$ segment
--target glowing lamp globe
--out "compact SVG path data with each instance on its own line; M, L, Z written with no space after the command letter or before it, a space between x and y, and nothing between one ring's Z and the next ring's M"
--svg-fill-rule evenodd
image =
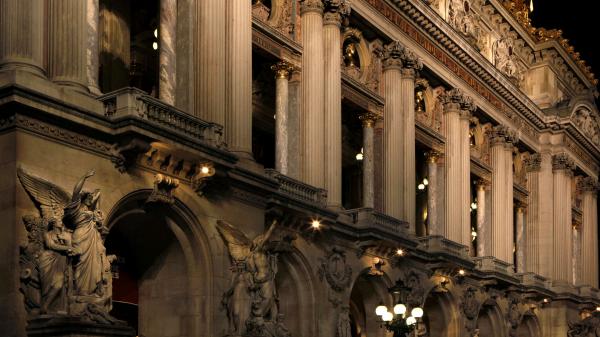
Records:
M393 317L393 314L390 312L385 312L382 316L382 320L386 322L388 322L392 321Z
M377 316L383 316L387 311L387 307L384 306L384 305L380 305L376 307L375 312Z
M406 319L406 323L409 327L410 326L416 323L416 318L412 316L410 316Z
M394 313L398 315L403 315L406 311L407 309L405 305L403 304L396 304L393 309Z
M424 313L422 308L418 307L417 307L413 309L412 308L411 315L412 316L416 318L420 318L422 317Z

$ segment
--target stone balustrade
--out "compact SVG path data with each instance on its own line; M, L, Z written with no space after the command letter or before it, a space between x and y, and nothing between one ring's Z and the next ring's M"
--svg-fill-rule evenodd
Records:
M316 204L320 206L325 206L327 199L327 191L310 185L282 174L276 170L270 169L265 169L265 173L270 177L276 180L279 184L279 192L289 197L303 201Z
M358 227L363 228L376 228L385 232L396 235L402 233L406 233L408 229L408 223L389 216L379 212L371 208L358 208L345 211L344 213L348 215L352 218L352 222Z
M430 253L444 253L456 256L464 259L468 258L468 247L456 242L449 240L444 237L440 235L433 235L419 238L419 248L420 248Z

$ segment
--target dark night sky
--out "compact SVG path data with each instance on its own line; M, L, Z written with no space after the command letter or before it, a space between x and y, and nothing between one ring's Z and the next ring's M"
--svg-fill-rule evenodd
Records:
M576 52L580 52L582 58L586 63L592 67L592 72L596 74L596 78L600 78L600 60L597 53L594 53L594 47L597 42L597 38L600 16L594 7L596 1L573 0L569 1L561 0L534 0L534 10L530 16L532 20L532 25L537 28L543 27L549 29L562 29L563 33L563 37L567 38L574 47ZM526 0L528 5L530 0Z

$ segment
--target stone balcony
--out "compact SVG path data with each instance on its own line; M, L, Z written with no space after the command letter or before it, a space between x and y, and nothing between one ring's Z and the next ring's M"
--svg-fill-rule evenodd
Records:
M121 122L126 123L134 121L141 121L157 129L188 138L221 149L225 149L226 145L223 138L223 128L220 124L206 122L175 107L167 104L137 88L127 87L108 93L98 98L104 105L104 115L115 123Z
M352 220L352 222L356 228L362 229L371 228L375 228L387 233L394 235L405 234L407 233L408 223L389 216L379 212L371 208L358 208L344 211L343 213L349 216Z
M276 170L272 169L265 169L265 174L274 179L279 183L278 192L288 197L305 202L311 203L321 207L325 207L327 200L327 191L310 185L282 174Z
M438 235L434 235L432 236L427 236L419 238L419 248L429 253L436 254L446 254L464 259L468 259L469 256L468 251L468 247L445 238L445 237Z

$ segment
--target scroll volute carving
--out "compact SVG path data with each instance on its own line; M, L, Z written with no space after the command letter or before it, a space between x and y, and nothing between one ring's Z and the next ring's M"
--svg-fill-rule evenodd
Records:
M415 116L417 120L435 132L440 133L442 126L443 106L438 97L446 90L440 86L434 88L430 86L427 80L423 78L417 78L415 82Z
M470 120L470 133L471 155L485 163L490 164L490 147L489 138L487 134L492 128L492 123L481 123L477 117L472 117Z

